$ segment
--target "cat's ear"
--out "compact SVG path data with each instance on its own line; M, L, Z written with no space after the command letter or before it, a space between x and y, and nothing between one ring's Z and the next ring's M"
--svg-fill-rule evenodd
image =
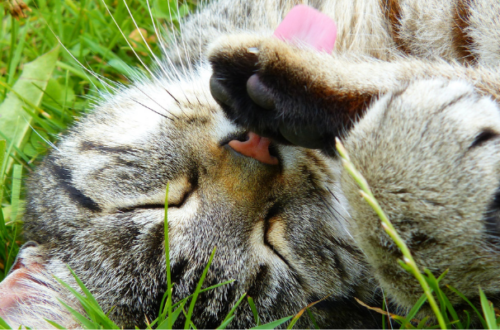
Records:
M33 242L28 242L22 248L14 264L6 278L0 284L0 316L11 326L17 327L21 325L33 327L48 327L49 325L44 319L52 320L64 326L73 326L75 322L69 313L58 300L62 298L61 291L57 284L44 265L44 258L38 245Z
M333 154L335 137L344 135L352 126L353 122L362 114L378 91L371 91L349 86L349 81L340 76L349 74L330 54L306 47L299 47L272 37L267 38L245 35L235 35L219 39L211 46L209 57L213 70L213 74L210 84L212 94L222 107L230 119L260 135L272 138L278 141L310 148L320 149Z

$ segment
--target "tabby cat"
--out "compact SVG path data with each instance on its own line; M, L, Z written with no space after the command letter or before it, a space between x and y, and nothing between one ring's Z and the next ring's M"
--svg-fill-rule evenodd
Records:
M163 225L165 186L170 183L168 218L174 301L192 293L214 247L218 247L204 285L208 286L234 278L235 282L201 294L192 320L199 328L217 327L244 292L253 297L263 323L294 314L309 303L328 297L312 309L321 327L337 328L380 327L381 317L356 302L356 298L371 306L381 306L384 293L394 311L404 313L423 293L417 281L396 264L402 254L381 228L377 216L360 197L357 187L342 167L334 149L335 137L340 137L357 168L363 173L381 205L412 252L419 266L429 268L436 276L450 269L442 284L451 284L473 301L477 301L479 284L493 303L500 304L500 138L500 68L500 3L494 0L332 0L324 1L214 0L182 24L181 34L166 48L166 58L150 80L138 79L130 86L108 95L60 141L31 179L25 225L27 240L10 275L0 286L0 315L12 324L46 328L45 317L70 328L78 326L57 298L81 311L75 299L53 279L54 275L77 287L65 264L69 264L107 312L113 308L110 317L122 327L142 326L156 317L166 286ZM298 3L306 3L331 17L337 23L337 41L332 55L270 36L288 11ZM242 303L229 327L242 328L255 325L250 307ZM312 327L311 320L302 316L297 327ZM460 309L464 301L450 294L451 302ZM182 315L176 326L184 324Z

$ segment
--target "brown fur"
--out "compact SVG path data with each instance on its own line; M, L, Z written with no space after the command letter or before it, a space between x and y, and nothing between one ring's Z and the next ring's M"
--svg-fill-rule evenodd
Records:
M473 38L467 34L467 30L469 26L469 19L470 11L469 13L470 4L470 0L459 0L456 4L456 10L453 18L455 23L453 27L453 44L459 55L459 59L467 63L474 63L475 61L474 56L471 50L473 48L474 42Z
M391 30L391 35L399 50L406 54L410 55L410 50L405 43L405 40L400 37L401 26L400 22L401 14L401 9L400 5L399 0L387 0L385 4L382 2L380 3L384 5L383 9L385 13L387 19L390 24Z

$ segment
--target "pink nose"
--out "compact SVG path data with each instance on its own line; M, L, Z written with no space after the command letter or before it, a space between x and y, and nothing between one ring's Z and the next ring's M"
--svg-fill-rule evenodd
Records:
M267 138L262 137L252 132L248 132L248 140L243 142L237 140L233 140L229 142L229 146L236 151L244 155L255 159L263 163L273 165L277 165L279 160L275 157L270 155L269 150L269 146L272 141Z

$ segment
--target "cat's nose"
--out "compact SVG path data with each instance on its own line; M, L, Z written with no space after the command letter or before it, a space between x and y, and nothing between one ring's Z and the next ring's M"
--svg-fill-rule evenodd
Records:
M232 149L241 154L245 156L253 158L263 163L271 165L278 165L278 159L270 154L269 147L271 143L270 139L262 137L252 132L248 132L248 138L246 141L232 140L228 144Z

